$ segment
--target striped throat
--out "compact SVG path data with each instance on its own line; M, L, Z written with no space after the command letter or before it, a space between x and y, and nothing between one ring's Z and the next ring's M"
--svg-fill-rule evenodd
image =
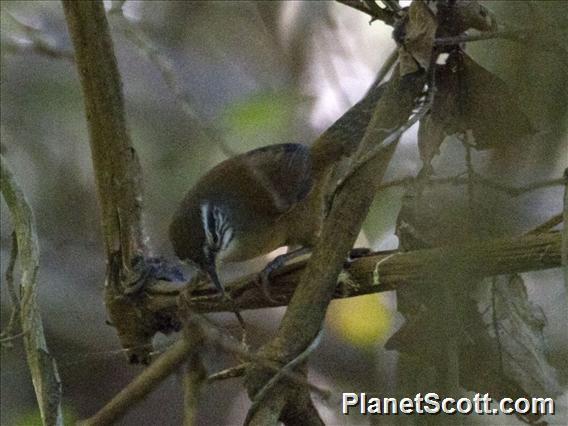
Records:
M234 236L234 232L227 215L220 207L213 205L208 202L201 204L201 216L205 237L203 249L206 258L211 259L215 258L217 254L226 250L229 246Z

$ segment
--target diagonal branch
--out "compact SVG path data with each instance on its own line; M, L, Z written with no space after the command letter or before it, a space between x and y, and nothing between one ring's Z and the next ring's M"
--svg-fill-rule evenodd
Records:
M389 10L383 9L376 4L373 0L369 1L349 0L335 0L340 3L371 16L372 21L379 20L390 26L394 25L396 19L396 15Z
M72 62L74 61L74 57L73 53L67 50L63 50L49 42L41 31L21 21L7 10L1 11L20 31L24 33L27 39L26 41L22 41L14 37L7 36L2 42L2 48L9 52L20 53L29 51L55 59L65 59Z
M39 251L34 219L30 207L2 155L0 155L1 188L3 197L10 211L14 225L17 243L17 252L21 273L19 288L20 292L19 305L20 322L26 356L32 379L42 421L44 425L63 425L61 402L61 384L55 359L50 354L46 343L42 321L37 300L37 275L39 264Z
M173 63L168 56L164 54L162 49L155 45L139 26L128 19L123 12L122 5L118 4L109 11L109 16L115 19L118 27L129 41L133 43L143 56L145 56L158 70L165 84L172 93L174 98L180 105L182 110L193 127L198 130L212 143L217 145L222 153L227 157L236 155L224 139L220 130L209 124L201 117L193 107L191 99L186 95L174 71L174 67Z
M329 214L324 223L320 239L294 293L276 336L259 351L262 355L286 364L303 352L311 343L320 330L329 303L335 290L338 276L342 268L344 261L356 238L396 146L396 141L385 146L382 155L378 155L360 167L350 178L342 190L335 198ZM403 78L397 74L389 81L374 111L366 132L361 142L360 152L366 152L374 146L381 144L390 134L389 129L397 129L407 121L421 92L425 81L422 74L408 75ZM266 406L259 410L250 420L251 425L261 424L262 419L277 419L290 408L288 404L293 402L295 390L286 384L277 384L267 399ZM247 389L250 395L255 395L258 391L272 376L272 372L258 367L251 368L247 376ZM311 401L307 397L305 407L297 407L298 412L312 412Z
M186 338L182 338L175 343L172 348L157 358L151 366L146 369L130 383L96 414L90 418L78 423L82 426L95 425L105 425L112 424L122 418L132 406L140 401L160 383L183 364L192 350L192 346Z

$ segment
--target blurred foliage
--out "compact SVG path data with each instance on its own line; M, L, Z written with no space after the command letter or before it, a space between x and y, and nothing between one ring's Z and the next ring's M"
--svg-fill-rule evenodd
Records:
M392 312L387 306L385 302L385 296L380 294L372 294L370 295L357 297L343 300L332 303L328 311L329 318L328 323L333 331L337 333L343 340L355 346L365 350L369 350L385 342L390 332L392 324Z
M295 93L294 88L289 88L279 92L258 92L243 100L232 103L220 114L219 121L225 130L224 134L229 146L236 146L241 153L263 145L289 142L289 128L296 120L298 114L304 109L309 98L303 97L299 93Z
M29 412L22 414L19 418L18 416L13 424L15 426L42 426L40 414L38 410L31 410ZM79 419L76 412L72 409L68 407L63 407L63 418L64 424L69 425L77 424L76 423Z

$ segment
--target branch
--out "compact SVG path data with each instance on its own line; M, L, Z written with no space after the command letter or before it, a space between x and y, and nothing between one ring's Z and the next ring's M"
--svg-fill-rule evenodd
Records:
M433 96L430 96L424 105L404 124L384 138L382 142L354 160L349 169L337 184L336 188L333 192L334 194L340 192L351 177L364 165L384 150L384 146L395 143L406 131L420 120L430 111L433 101Z
M556 54L558 58L566 64L566 56L568 52L565 47L556 40L539 38L542 32L541 28L537 27L533 28L528 28L517 30L507 30L483 32L479 34L466 34L449 37L442 37L435 39L434 43L437 47L458 45L464 43L496 39L508 40L527 45L532 43L531 48L536 48Z
M124 416L131 407L140 401L161 382L177 369L184 363L192 350L192 346L186 338L181 338L167 351L160 356L148 367L122 390L95 415L79 423L81 426L98 425L108 425L114 423Z
M247 414L244 424L248 425L250 421L255 415L264 401L269 391L283 378L288 374L292 373L296 367L306 361L311 354L319 345L324 330L321 330L316 337L304 351L280 369L278 371L254 396L252 399L253 402Z
M462 43L495 39L504 39L518 41L523 41L528 38L527 33L530 30L508 30L510 31L505 31L483 32L479 34L472 34L474 35L467 34L449 37L436 38L434 42L436 46L446 46L457 45Z
M12 309L11 312L8 324L0 334L0 345L11 346L10 341L14 339L16 328L20 326L20 300L14 282L14 272L18 255L17 235L14 230L11 237L11 246L9 263L6 269L4 282L9 296ZM16 334L21 336L21 333Z
M564 172L564 183L565 187L563 204L563 219L564 225L562 235L562 264L564 271L564 281L566 293L564 294L568 295L568 168L566 168Z
M385 146L382 153L361 166L350 178L340 193L335 196L333 204L323 225L321 235L298 286L291 299L276 336L261 349L260 353L270 359L286 364L303 352L311 343L321 329L327 308L336 288L337 278L349 251L353 245L373 199L376 189L380 183L396 147L396 141ZM380 145L390 133L389 129L397 129L406 122L414 107L416 98L420 95L424 82L422 74L412 75L402 78L396 72L387 85L374 111L358 150L359 153L367 152L374 146ZM251 425L260 424L261 418L279 418L288 411L294 401L297 390L287 383L279 383L271 392L263 409L258 411L250 420ZM269 380L273 373L259 366L251 369L247 375L247 390L253 397L263 385ZM311 402L308 397L302 407L295 407L299 413L313 413ZM314 424L319 419L314 415Z
M102 1L77 2L70 0L62 0L70 35L75 49L76 62L80 77L84 98L92 157L98 194L102 210L103 235L107 257L120 253L127 270L130 266L130 262L138 252L146 251L142 233L140 204L141 200L140 177L139 166L126 129L122 86Z
M509 186L488 178L483 177L475 173L471 177L460 174L454 176L429 178L426 182L420 182L429 185L441 185L445 184L458 185L465 185L471 182L483 185L506 194L512 197L516 197L540 189L563 185L565 179L559 178L534 182L520 187ZM379 186L378 190L382 190L399 186L407 186L415 184L418 178L413 176L408 176L403 178L398 179L387 182Z
M42 321L37 300L37 273L39 265L39 251L33 214L22 192L2 155L0 155L1 188L3 197L11 213L17 240L16 248L21 271L19 307L20 319L25 351L42 420L44 425L63 425L61 405L61 384L55 360L50 354L46 343Z
M219 130L211 126L205 125L203 118L198 115L187 96L184 92L174 71L174 66L172 61L149 39L141 28L126 17L123 12L122 5L118 5L109 11L110 17L115 19L119 28L127 39L135 45L139 52L149 60L158 70L164 82L169 89L194 128L199 130L209 141L217 145L221 151L227 158L237 154L230 148L222 137Z
M199 407L200 398L202 385L205 383L205 371L201 360L197 358L200 355L197 353L193 353L189 355L189 359L186 364L183 373L184 410L184 426L192 426L197 424L197 415Z
M555 227L556 226L563 222L563 213L560 213L550 218L550 219L534 228L528 232L526 233L529 234L540 234L549 231Z
M561 267L561 237L559 232L548 232L540 235L527 235L515 238L502 238L459 245L404 252L393 251L376 253L354 260L339 277L333 298L338 299L394 290L402 286L421 285L429 282L441 268L447 271L454 269L463 271L478 277L526 272ZM276 272L271 279L271 295L279 302L275 304L267 300L257 285L256 274L245 277L227 286L227 290L239 310L258 309L287 305L300 280L308 262L304 260L292 264ZM146 290L147 297L144 301L146 308L157 314L171 312L176 306L180 288L167 282L161 281ZM192 291L192 297L187 300L188 306L193 310L200 313L221 312L232 312L233 305L217 295L214 289L203 286Z
M75 50L76 62L83 90L95 180L102 213L103 237L108 265L105 286L105 302L110 320L115 326L123 347L142 346L147 343L144 331L144 319L139 319L139 313L131 300L124 297L124 290L137 281L140 273L133 270L134 259L148 251L141 223L141 172L136 153L130 142L126 127L121 82L102 1L80 1L64 0L63 5L70 34ZM135 334L143 337L134 342L131 337Z
M212 374L207 377L207 382L210 383L217 381L225 380L233 378L237 378L241 377L245 374L248 363L243 363L245 364L240 364L236 366L225 369Z
M205 342L205 330L201 323L198 316L193 312L183 303L180 309L180 315L183 316L184 327L183 332L183 338L192 349L187 358L183 373L183 378L182 382L184 397L183 401L184 419L184 426L192 426L197 424L198 412L202 387L206 383L207 375L207 371L202 361L201 350L204 346ZM185 302L185 297L180 300Z
M358 0L336 0L338 3L343 4L354 9L362 12L368 14L372 18L371 22L379 20L392 27L396 21L396 15L389 10L383 9L376 4L373 0L367 1L362 2Z
M24 33L28 40L24 41L19 40L12 36L2 43L2 48L13 53L19 53L29 51L52 58L59 59L65 59L74 62L74 56L72 51L62 50L47 41L41 31L21 21L12 14L6 10L2 11L9 20Z
M207 342L212 344L220 349L237 357L247 362L224 370L207 377L207 382L239 377L243 376L246 372L246 368L253 363L259 364L267 368L280 375L284 376L291 381L308 389L312 392L317 394L323 400L328 400L331 395L330 391L319 387L308 381L306 377L294 371L289 371L279 364L256 354L243 347L242 343L237 343L225 333L202 317L195 317L201 320L202 329L205 331ZM186 305L191 305L191 302Z
M370 90L375 87L381 84L396 63L398 59L398 49L394 49L387 57L378 72L372 85Z

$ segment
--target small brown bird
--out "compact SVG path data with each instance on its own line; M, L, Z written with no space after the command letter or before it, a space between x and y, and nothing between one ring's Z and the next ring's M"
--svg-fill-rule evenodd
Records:
M217 274L217 261L243 261L267 254L280 247L291 246L312 247L318 238L325 215L325 203L327 183L334 165L343 157L352 154L363 136L373 110L383 90L383 86L376 86L370 90L362 100L351 108L309 147L299 144L280 144L259 148L223 161L202 177L186 195L175 214L169 230L171 241L178 258L192 262L208 273L216 287L225 292ZM278 258L264 270L267 274L290 255Z

